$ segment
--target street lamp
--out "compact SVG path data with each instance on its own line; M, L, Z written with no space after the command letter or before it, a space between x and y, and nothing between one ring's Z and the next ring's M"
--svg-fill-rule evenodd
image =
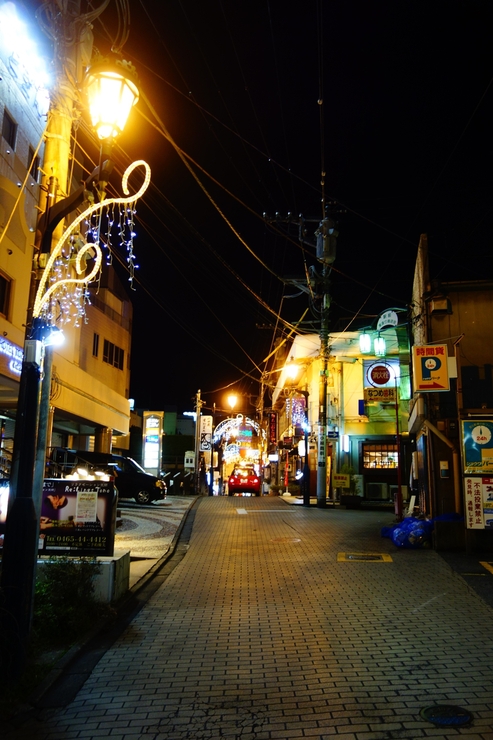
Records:
M99 181L103 168L97 168L86 183L75 192L47 210L40 220L36 246L36 268L40 265L39 254L44 252L47 258L41 276L34 268L30 294L35 297L33 307L29 306L26 324L26 337L19 390L10 497L11 503L7 518L2 561L2 586L4 597L2 616L4 635L11 635L10 654L12 675L20 675L24 666L32 618L32 609L38 545L39 515L35 505L40 497L44 470L44 461L35 481L35 460L36 440L46 442L46 428L40 430L40 419L45 418L42 405L49 405L49 390L51 379L51 350L45 355L46 327L53 329L53 304L64 306L69 300L83 301L87 284L95 278L100 269L102 255L99 243L82 244L70 237L87 217L109 205L134 203L147 187L151 173L145 163L139 161L126 170L122 183L124 192L128 197L106 199L92 205L77 217L52 248L52 238L56 228L66 216L75 211L88 196L87 186ZM101 68L92 71L89 79L94 115L98 109L99 134L112 139L121 131L131 108L138 98L137 87L127 77L104 73ZM60 80L55 103L50 112L47 134L48 142L60 140L58 117L63 116L60 99L71 96L71 81ZM137 194L128 195L127 183L130 172L140 163L146 167L145 181ZM57 259L64 249L74 260L66 260L66 272L61 274ZM50 161L61 160L64 149L49 152ZM86 274L86 258L89 254L95 258L93 269ZM97 92L105 96L105 104L97 106L93 95ZM112 107L113 124L107 116L109 99ZM44 393L39 397L43 368L45 372L43 381ZM67 183L59 182L59 188L65 192ZM53 187L53 196L57 190L56 182ZM61 162L63 170L68 163Z
M137 102L139 98L138 83L136 72L132 64L120 59L100 58L90 66L86 74L85 88L89 104L89 111L93 127L101 141L112 140L122 133L132 108Z

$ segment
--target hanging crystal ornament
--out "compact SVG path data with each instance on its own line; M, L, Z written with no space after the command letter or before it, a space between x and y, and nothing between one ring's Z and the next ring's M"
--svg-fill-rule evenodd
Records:
M150 181L150 166L143 160L137 160L127 168L122 179L122 189L126 197L105 199L90 206L77 217L64 232L51 253L41 277L35 299L33 313L34 318L42 317L48 319L53 304L57 304L63 324L72 321L78 326L85 315L85 310L88 299L88 284L99 278L104 251L111 256L111 231L114 222L118 220L120 232L120 240L127 253L126 257L129 268L130 281L132 281L135 267L133 249L135 204L147 189ZM132 172L141 165L145 171L144 182L136 194L129 194L128 180ZM79 225L84 221L88 224L87 237L92 240L84 242L79 233ZM106 235L102 237L102 226L104 214L107 222ZM89 272L87 262L90 258L95 261Z

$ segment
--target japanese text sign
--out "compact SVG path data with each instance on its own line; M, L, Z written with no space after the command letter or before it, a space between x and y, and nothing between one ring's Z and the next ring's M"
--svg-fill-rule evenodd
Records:
M417 392L438 392L450 390L450 383L448 369L448 359L447 344L437 345L413 346L413 374L414 390Z

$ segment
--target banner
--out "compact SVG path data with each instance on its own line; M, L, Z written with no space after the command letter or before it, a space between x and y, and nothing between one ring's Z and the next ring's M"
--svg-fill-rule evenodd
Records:
M210 451L212 448L212 429L213 421L212 416L204 415L200 417L200 451Z

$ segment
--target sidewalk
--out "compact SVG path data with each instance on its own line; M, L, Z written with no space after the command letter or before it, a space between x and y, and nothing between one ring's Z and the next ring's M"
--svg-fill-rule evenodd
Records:
M122 519L122 526L117 528L115 539L115 551L131 551L129 589L136 587L143 578L156 569L161 563L172 551L189 510L194 504L198 496L176 496L167 496L165 500L152 507L125 509Z
M69 740L73 738L124 740L186 740L226 738L249 740L308 738L348 740L413 740L426 737L451 738L464 735L473 740L493 740L493 679L491 664L493 612L433 550L400 550L380 534L381 527L393 523L393 513L291 506L280 497L244 498L202 497L193 509L193 529L181 546L186 554L113 645L105 652L74 699L67 706L40 710L29 721L5 736L10 740Z

